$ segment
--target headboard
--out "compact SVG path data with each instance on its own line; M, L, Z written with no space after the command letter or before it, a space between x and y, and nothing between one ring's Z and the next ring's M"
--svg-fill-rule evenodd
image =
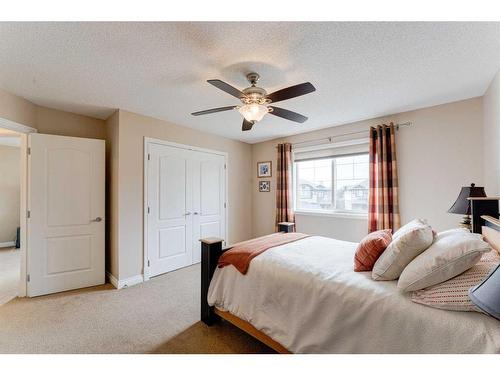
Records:
M496 251L500 253L500 220L491 216L486 215L481 218L484 220L485 224L482 228L482 233L484 238Z
M482 233L482 227L486 225L486 222L484 218L486 216L496 219L500 218L499 217L499 203L500 197L469 197L468 199L471 203L471 225L473 233Z

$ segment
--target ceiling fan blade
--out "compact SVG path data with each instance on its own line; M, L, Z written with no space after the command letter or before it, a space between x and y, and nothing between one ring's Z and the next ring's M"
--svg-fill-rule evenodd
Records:
M236 88L230 85L229 84L217 79L212 79L214 80L207 80L207 82L218 88L223 91L239 99L244 98L245 94Z
M296 122L301 123L305 122L308 118L307 117L295 112L281 108L272 106L269 107L273 109L273 110L269 113L276 116L281 117L288 120Z
M192 113L190 113L194 116L196 116L208 114L225 111L231 110L237 107L235 106L228 106L226 107L222 107L205 110Z
M245 118L243 121L242 127L242 131L247 131L252 129L253 123L248 121Z
M271 100L273 103L289 99L307 94L316 91L315 87L309 82L308 82L282 89L267 95L267 98Z

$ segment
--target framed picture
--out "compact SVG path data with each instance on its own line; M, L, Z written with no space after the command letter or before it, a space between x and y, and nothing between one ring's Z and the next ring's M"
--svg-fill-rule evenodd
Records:
M271 177L272 175L272 162L270 161L266 161L264 162L258 162L257 164L258 174L258 178Z
M270 182L269 180L265 180L263 181L259 181L259 192L270 192Z

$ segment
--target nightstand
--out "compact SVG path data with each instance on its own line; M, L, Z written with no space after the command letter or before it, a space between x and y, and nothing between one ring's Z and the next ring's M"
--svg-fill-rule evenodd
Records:
M294 232L295 230L295 223L291 222L282 222L278 223L278 231L287 233Z

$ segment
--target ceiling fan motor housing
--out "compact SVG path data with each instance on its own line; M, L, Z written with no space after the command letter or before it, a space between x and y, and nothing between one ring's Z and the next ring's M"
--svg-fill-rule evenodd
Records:
M266 100L267 91L262 88L255 86L251 86L241 91L244 93L245 97L241 99L243 103L247 104L256 103L261 104L268 103L271 101Z

